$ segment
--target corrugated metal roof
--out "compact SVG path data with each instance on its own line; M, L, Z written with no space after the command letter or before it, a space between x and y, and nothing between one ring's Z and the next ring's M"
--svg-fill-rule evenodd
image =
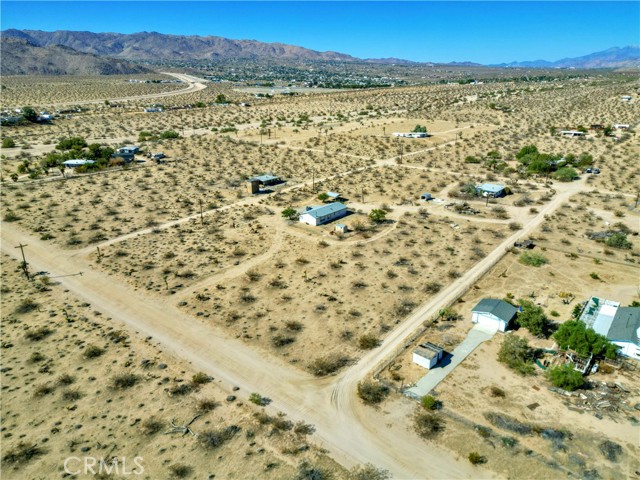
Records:
M327 195L332 198L339 198L340 196L340 194L335 192L327 192Z
M331 214L346 210L347 210L347 206L339 202L335 202L322 206L313 208L302 213L304 214L308 214L315 218L321 218Z
M271 175L261 175L259 176L252 177L247 180L248 181L252 181L267 182L272 181L279 180L279 177Z
M508 322L516 315L517 311L516 307L502 300L494 299L483 299L473 308L472 312L485 313L490 313L504 321Z
M606 336L611 340L618 341L628 341L640 346L640 307L619 307L616 313L610 328Z

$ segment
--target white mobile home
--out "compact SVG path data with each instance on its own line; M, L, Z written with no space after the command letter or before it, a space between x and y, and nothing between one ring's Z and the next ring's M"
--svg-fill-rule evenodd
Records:
M347 206L339 202L334 202L323 206L315 207L307 207L306 211L299 215L299 222L314 226L322 225L331 221L345 216L348 212Z

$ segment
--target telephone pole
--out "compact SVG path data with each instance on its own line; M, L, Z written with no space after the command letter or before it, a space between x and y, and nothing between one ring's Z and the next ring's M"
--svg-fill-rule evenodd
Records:
M24 252L24 247L26 247L29 245L24 245L20 243L19 246L14 247L16 248L20 248L22 255L23 260L22 264L22 268L25 275L28 280L30 280L29 272L28 271L27 264Z

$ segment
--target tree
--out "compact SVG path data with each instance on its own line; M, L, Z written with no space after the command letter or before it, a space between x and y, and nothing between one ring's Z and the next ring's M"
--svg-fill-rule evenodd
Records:
M179 134L178 133L174 131L169 130L161 133L160 138L165 139L172 139L179 138Z
M632 245L627 239L627 235L621 232L617 232L610 236L605 242L606 245L613 248L624 249L631 249Z
M419 133L427 133L427 128L418 124L417 124L412 131L412 132Z
M15 146L15 142L11 137L7 137L2 140L2 148L14 148Z
M288 207L281 212L282 217L288 220L295 220L298 215L297 211L291 207Z
M569 167L564 167L559 169L555 172L554 177L558 180L564 182L568 182L572 181L578 177L577 172L573 168Z
M60 140L60 142L54 147L58 150L79 150L88 146L84 138L79 136L74 136L76 137L72 137Z
M426 410L437 410L441 408L442 406L442 402L441 402L434 397L430 395L426 395L422 397L420 402L422 407Z
M531 154L537 154L538 150L536 146L534 145L528 145L526 146L521 148L519 152L516 154L516 158L519 160L525 156Z
M38 117L37 113L32 107L28 106L22 108L22 117L26 120L30 122L36 122Z
M592 354L597 357L605 357L611 359L616 358L618 346L608 341L606 337L595 332L592 328L588 328L581 320L571 320L562 324L558 329L553 336L561 349L571 349L584 356Z
M219 94L216 96L215 103L216 103L220 104L229 102L224 94Z
M505 337L498 354L498 360L522 375L528 375L533 374L534 370L533 361L535 357L534 351L530 348L526 339L525 339L512 334Z
M584 383L584 379L581 373L577 371L570 365L564 365L562 366L554 367L547 372L547 377L554 386L565 390L572 391L581 387Z
M386 213L384 210L380 209L374 209L369 213L369 217L371 221L377 224L382 223L384 222L386 217Z
M534 335L540 337L548 337L550 325L542 307L537 306L528 300L520 299L519 301L522 311L518 313L517 320L520 325L526 328Z
M329 197L329 195L325 192L321 193L320 193L317 198L322 201L325 202Z

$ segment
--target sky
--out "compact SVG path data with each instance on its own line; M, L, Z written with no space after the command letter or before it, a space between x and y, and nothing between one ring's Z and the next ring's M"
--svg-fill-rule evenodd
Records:
M297 45L320 51L336 51L362 58L379 58L394 57L416 61L435 62L470 61L485 64L542 59L554 61L562 58L580 56L613 47L640 44L640 2L578 2L525 2L521 1L423 2L291 2L141 1L92 2L24 1L7 1L1 0L0 23L2 29L67 30L128 33L144 31L186 35L214 35L234 39L248 39Z

